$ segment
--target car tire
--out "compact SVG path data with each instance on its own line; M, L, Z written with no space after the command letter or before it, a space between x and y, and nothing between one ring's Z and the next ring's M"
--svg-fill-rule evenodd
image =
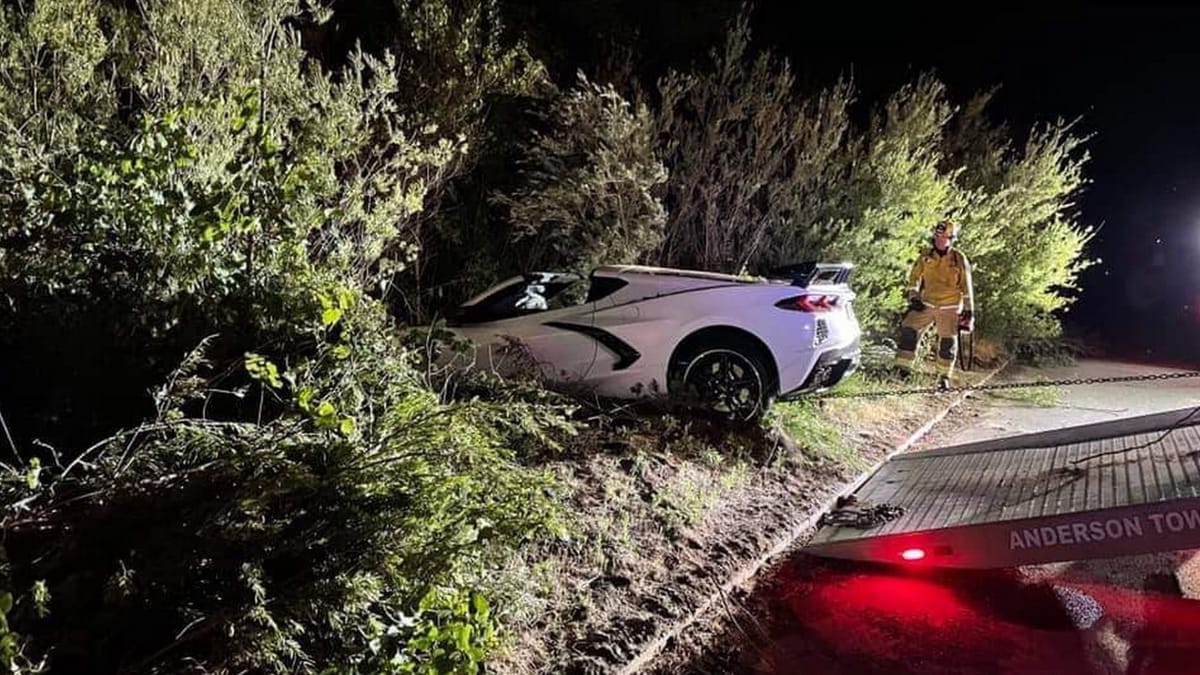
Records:
M773 381L765 358L755 346L735 339L713 340L709 339L687 346L671 364L673 390L684 403L706 410L727 419L738 421L751 421L759 419L769 408L773 401L776 386Z

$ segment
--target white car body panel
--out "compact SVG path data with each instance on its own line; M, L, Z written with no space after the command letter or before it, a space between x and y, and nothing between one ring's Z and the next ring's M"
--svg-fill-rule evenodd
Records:
M592 275L592 284L625 284L596 301L558 308L544 297L573 279L588 283L570 275L543 273L507 279L462 305L461 312L476 317L451 323L450 330L474 344L474 365L501 371L523 367L512 351L510 341L518 344L540 366L541 374L553 383L580 387L604 397L631 398L666 394L672 355L684 340L698 331L717 327L741 330L757 339L769 353L778 375L777 395L796 391L809 380L819 362L836 358L845 376L857 366L860 331L851 309L854 293L843 283L813 283L806 288L784 280L748 280L720 274L633 266L599 267ZM776 307L777 302L804 294L837 297L837 304L830 311L810 312ZM521 315L491 319L492 309Z

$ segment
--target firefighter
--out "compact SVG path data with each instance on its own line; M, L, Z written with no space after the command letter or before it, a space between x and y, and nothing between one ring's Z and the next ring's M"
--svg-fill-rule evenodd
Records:
M948 387L953 370L957 349L957 334L959 330L972 331L974 327L974 304L973 285L970 265L965 255L952 246L960 227L948 219L935 224L932 233L932 246L918 257L908 277L907 290L909 298L908 310L901 324L895 363L906 375L913 369L918 344L931 325L936 327L938 339L937 354L937 366L940 388Z

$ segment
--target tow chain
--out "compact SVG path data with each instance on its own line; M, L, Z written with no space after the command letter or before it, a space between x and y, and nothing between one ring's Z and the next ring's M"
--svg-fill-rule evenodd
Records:
M834 509L822 515L818 522L818 529L828 526L851 527L861 529L868 529L878 526L902 516L905 512L904 508L887 504L881 504L873 506L863 504L851 495L846 497L839 498Z
M936 395L975 391L981 392L1027 388L1070 386L1132 382L1161 381L1200 377L1200 370L1179 372L1134 375L1128 376L1081 378L1014 382L980 385L967 385L944 387L920 387L862 392L841 392L833 391L815 394L810 398L823 399L864 399L911 395Z

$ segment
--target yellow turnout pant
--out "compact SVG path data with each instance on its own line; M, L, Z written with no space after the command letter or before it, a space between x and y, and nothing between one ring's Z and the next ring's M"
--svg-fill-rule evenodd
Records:
M923 310L909 311L902 320L898 342L898 349L895 359L896 364L912 370L916 357L917 346L932 324L936 328L938 338L937 359L937 369L940 374L950 376L953 371L957 349L957 334L959 314L959 307L933 308L928 307Z

